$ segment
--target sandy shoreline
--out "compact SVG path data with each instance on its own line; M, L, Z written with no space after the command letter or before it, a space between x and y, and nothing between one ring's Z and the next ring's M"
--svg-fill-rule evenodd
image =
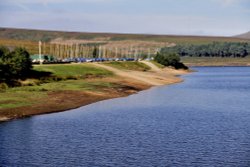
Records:
M0 115L0 122L37 115L59 112L77 108L100 101L114 98L123 97L136 93L140 91L148 89L154 86L168 85L181 82L184 80L176 76L189 73L188 71L180 70L176 70L169 68L160 69L153 64L149 62L143 62L152 68L147 72L133 71L125 70L121 70L102 64L96 63L92 65L104 68L115 73L116 77L109 78L97 79L95 80L102 81L106 81L111 82L117 85L117 87L107 88L102 92L84 91L57 91L48 93L48 99L41 103L34 105L14 108L8 109L2 109L2 113L7 113L4 115Z

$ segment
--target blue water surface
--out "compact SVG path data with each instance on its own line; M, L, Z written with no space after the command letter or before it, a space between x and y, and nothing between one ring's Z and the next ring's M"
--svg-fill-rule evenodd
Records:
M15 166L85 166L89 167L100 166L122 167L131 166L150 166L199 166L250 166L250 67L197 67L198 72L184 76L185 82L176 85L156 87L128 97L108 100L65 112L39 116L7 122L0 124L0 166L4 167Z

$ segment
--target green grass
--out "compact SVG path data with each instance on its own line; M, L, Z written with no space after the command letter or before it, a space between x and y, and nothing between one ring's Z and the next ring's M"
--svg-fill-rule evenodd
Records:
M50 83L46 83L38 85L34 84L33 86L26 86L10 88L0 93L0 109L14 108L18 107L31 105L37 103L41 99L46 99L48 95L48 92L55 91L74 90L85 91L83 90L94 91L100 91L105 88L115 87L112 83L99 81L88 81L83 79L90 76L94 78L97 77L104 77L111 76L114 74L107 70L86 64L71 64L69 65L42 65L34 66L34 70L41 71L51 72L53 76L65 78L65 80L56 82L53 80L46 80ZM71 78L73 77L78 80L67 80L69 76Z
M184 64L188 65L197 66L223 66L232 65L230 66L237 65L246 65L250 64L250 56L245 57L247 58L227 58L213 57L207 58L209 57L182 57L181 60Z
M64 78L70 77L81 78L85 78L89 76L98 77L112 76L113 74L113 73L107 70L100 68L94 67L90 65L86 64L72 64L68 65L62 64L64 65L40 65L34 66L34 70L41 71L51 72L53 75Z
M82 79L79 80L68 80L64 81L47 83L35 86L27 86L11 88L8 89L4 92L0 92L0 109L17 108L15 107L27 106L38 103L41 100L48 98L48 93L54 91L89 91L100 92L104 90L106 88L110 88L118 86L114 84L109 82L97 81L89 81Z
M111 83L107 82L99 81L95 81L77 80L67 80L65 81L55 82L47 83L37 86L22 87L16 88L14 89L17 90L22 90L30 92L30 91L32 92L51 91L55 91L74 90L95 90L97 91L102 88L110 87L114 86Z
M153 61L149 61L159 68L164 68L165 66L161 64L158 63L158 62L151 60Z
M137 62L109 62L105 63L105 64L113 67L118 69L129 70L142 71L146 71L150 70L150 67L143 63Z
M26 87L21 87L19 88L11 88L7 90L4 92L0 92L0 109L13 108L31 105L38 102L39 100L40 99L48 97L46 96L48 95L44 92L36 90L30 91L25 90Z
M48 93L56 91L89 91L100 92L104 91L108 88L112 88L117 87L117 84L96 79L83 79L90 75L95 78L100 76L104 77L113 75L113 73L104 69L92 66L91 64L71 64L69 65L42 65L34 66L34 70L41 71L51 72L51 75L58 77L62 77L67 78L64 80L55 82L54 80L48 80L48 83L44 83L39 85L34 84L33 86L26 86L10 88L4 91L0 92L0 115L1 113L1 109L9 109L24 106L28 106L36 104L40 101L46 101L48 97ZM115 64L116 67L121 67L124 69L130 69L134 70L134 69L143 71L149 69L149 67L141 63L137 62L118 62L120 63L114 62L109 64ZM67 80L68 76L73 76L78 78L75 80Z
M31 105L30 103L17 101L18 102L6 103L1 103L0 105L0 109L4 109L13 108L20 107L24 106Z

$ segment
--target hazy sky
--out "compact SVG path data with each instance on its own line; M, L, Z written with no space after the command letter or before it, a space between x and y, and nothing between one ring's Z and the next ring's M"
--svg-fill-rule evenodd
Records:
M169 34L204 35L212 35L229 36L239 34L245 32L250 31L250 0L0 0L0 27L32 28L37 29L62 30L71 31L94 32L109 32L132 33Z

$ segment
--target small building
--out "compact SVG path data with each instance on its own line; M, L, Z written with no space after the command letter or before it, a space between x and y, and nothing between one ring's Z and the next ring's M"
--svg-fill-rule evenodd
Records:
M56 61L56 58L54 56L48 55L41 55L41 61L44 62L52 62ZM37 63L40 62L40 58L39 54L33 54L35 55L31 55L30 57L33 63Z

